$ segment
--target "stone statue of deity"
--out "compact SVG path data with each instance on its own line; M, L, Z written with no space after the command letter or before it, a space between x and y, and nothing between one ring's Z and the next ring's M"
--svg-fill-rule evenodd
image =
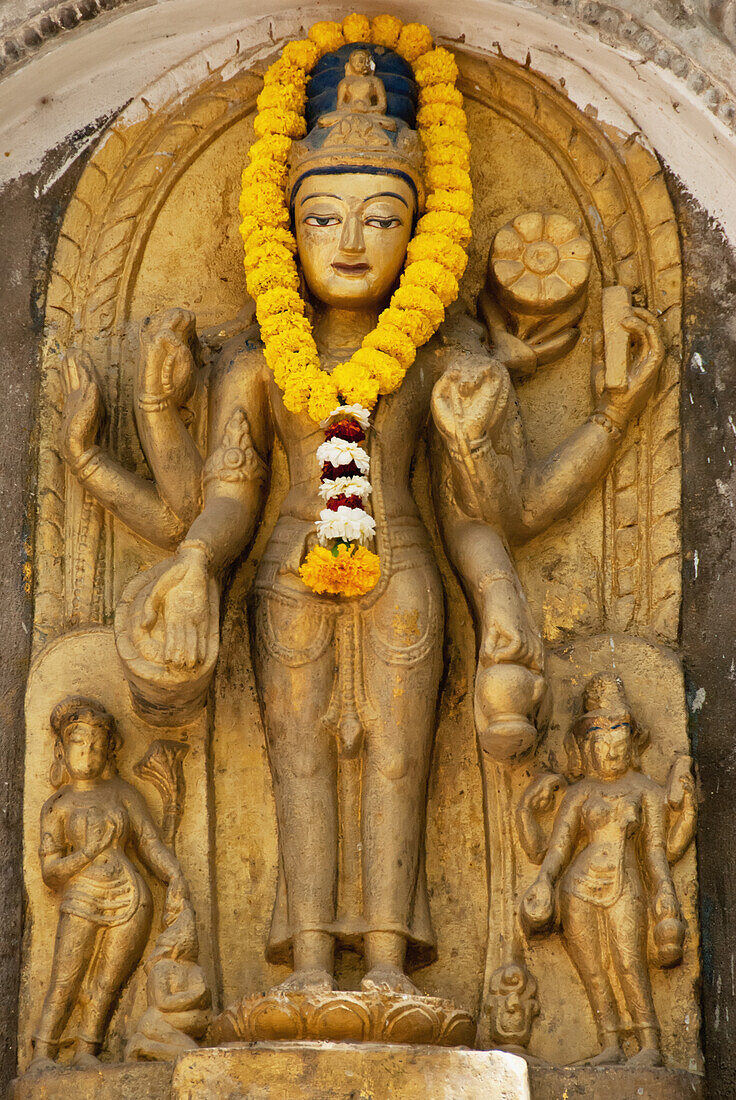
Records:
M364 953L363 990L413 994L411 967L431 959L435 951L423 856L428 776L443 667L443 591L437 561L409 485L416 452L428 437L435 504L447 552L473 607L477 626L476 725L481 744L498 759L509 759L535 744L535 714L545 689L543 645L514 565L514 549L578 507L610 468L627 425L640 414L654 388L663 354L657 321L644 309L630 308L618 322L632 349L624 384L607 385L605 370L596 373L593 411L574 433L540 461L531 457L509 367L495 351L485 324L457 314L419 351L398 389L379 398L361 447L370 455L372 495L363 504L375 521L381 578L367 594L347 597L316 592L305 584L299 569L316 540L321 469L315 453L321 434L307 414L291 412L267 363L257 324L224 343L217 361L204 370L193 315L178 309L145 322L134 412L153 482L132 475L96 444L102 405L90 363L71 351L65 366L64 457L88 494L170 557L135 579L117 619L118 649L139 706L185 718L189 706L201 704L217 654L218 597L230 567L247 553L261 520L276 439L287 455L289 487L256 573L250 608L254 664L278 816L279 881L268 949L270 960L292 963L284 991L329 991L334 987L335 947L346 943ZM323 371L345 362L375 326L401 275L426 194L421 149L414 126L417 92L410 67L389 49L354 43L336 52L328 75L307 85L308 136L293 143L286 187L301 281ZM557 255L552 245L524 259L522 242L518 262L553 270ZM206 431L198 434L190 410L207 406ZM510 335L503 347L514 346L534 358L524 341Z

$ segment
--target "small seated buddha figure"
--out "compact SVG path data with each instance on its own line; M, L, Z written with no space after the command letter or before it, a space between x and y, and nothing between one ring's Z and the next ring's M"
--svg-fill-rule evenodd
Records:
M41 810L40 862L44 883L60 895L60 910L48 989L34 1036L34 1056L28 1072L37 1073L53 1067L64 1031L76 1007L73 1065L93 1067L98 1064L97 1058L116 999L140 960L151 928L153 909L151 891L127 851L131 848L156 877L167 884L164 919L166 925L188 897L188 889L176 856L163 842L142 795L118 775L114 753L120 741L113 716L98 701L75 695L59 703L51 714L51 726L55 739L55 758L49 779L57 789Z
M369 52L363 49L356 49L350 55L345 67L345 75L338 85L337 92L337 109L382 114L386 114L387 104L385 88L382 80L375 76L375 64Z

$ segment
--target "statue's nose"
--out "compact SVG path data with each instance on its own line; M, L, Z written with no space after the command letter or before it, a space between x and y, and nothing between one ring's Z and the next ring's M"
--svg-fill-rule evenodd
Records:
M359 216L355 215L349 215L345 220L340 241L340 247L342 252L363 252L365 247L362 222Z

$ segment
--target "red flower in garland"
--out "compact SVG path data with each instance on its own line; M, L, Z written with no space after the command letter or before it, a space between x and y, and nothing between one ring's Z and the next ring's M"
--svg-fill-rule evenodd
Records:
M366 438L365 433L361 427L355 422L348 420L341 420L325 429L325 439L339 438L348 441L361 442Z
M328 510L337 511L338 508L342 506L353 508L363 508L363 503L362 498L358 496L352 495L339 494L331 498L325 503Z

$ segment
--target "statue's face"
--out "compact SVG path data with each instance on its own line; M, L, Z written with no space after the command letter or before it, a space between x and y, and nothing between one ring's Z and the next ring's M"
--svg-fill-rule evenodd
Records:
M366 74L372 71L370 54L364 50L357 50L350 54L349 62L353 71L358 74Z
M109 737L107 730L84 721L79 721L68 726L64 733L63 742L66 768L73 780L88 780L98 778L103 774L108 761Z
M308 177L299 188L295 205L295 230L301 267L311 294L328 306L350 309L374 309L383 305L390 294L402 269L411 232L414 209L414 196L409 184L397 177L381 174L371 175L346 172L341 174Z
M631 727L629 722L618 719L594 718L588 728L588 748L591 770L601 778L605 780L615 779L626 774L632 765L631 746Z

